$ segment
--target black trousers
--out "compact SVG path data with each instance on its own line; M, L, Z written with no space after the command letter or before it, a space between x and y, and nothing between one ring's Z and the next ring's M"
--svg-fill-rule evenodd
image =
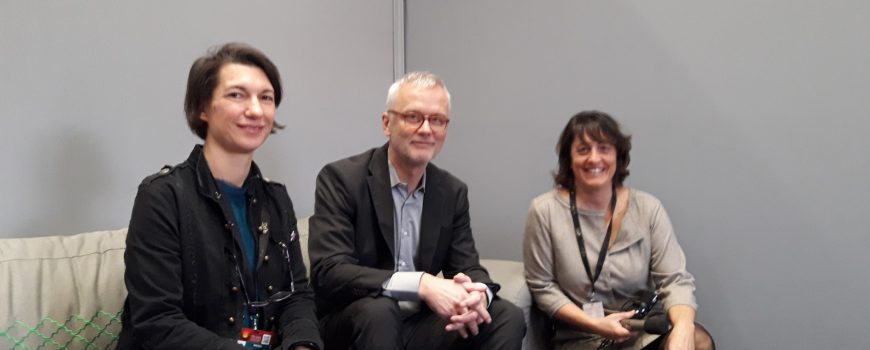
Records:
M385 296L361 298L341 310L325 316L320 321L321 331L327 350L364 349L520 349L526 328L522 311L510 302L495 298L489 307L492 323L480 325L480 333L465 340L456 332L447 332L444 328L448 323L423 305L421 311L408 316L403 316L397 301Z

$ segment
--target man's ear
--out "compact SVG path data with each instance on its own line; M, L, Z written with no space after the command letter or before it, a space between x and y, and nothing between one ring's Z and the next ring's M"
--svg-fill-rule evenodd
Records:
M389 129L390 124L389 113L385 111L382 115L382 123L383 131L384 135L389 137L391 134L390 127Z

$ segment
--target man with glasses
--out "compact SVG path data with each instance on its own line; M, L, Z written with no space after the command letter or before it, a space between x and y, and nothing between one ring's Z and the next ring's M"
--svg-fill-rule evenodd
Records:
M450 95L443 81L432 73L412 72L397 80L388 90L387 109L381 117L383 131L389 140L384 146L329 164L322 169L317 179L315 212L310 222L311 279L316 293L322 333L328 349L437 349L454 348L519 349L525 330L522 312L515 306L494 296L500 286L491 281L486 270L480 264L471 233L466 184L430 162L443 147L450 121Z

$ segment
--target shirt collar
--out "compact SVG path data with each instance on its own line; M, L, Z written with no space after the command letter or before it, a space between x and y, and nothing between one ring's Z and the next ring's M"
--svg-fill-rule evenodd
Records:
M393 164L389 160L389 158L387 158L390 180L390 187L393 188L401 184L407 187L407 183L401 181L398 176L397 172ZM426 177L425 171L418 187L417 192L425 193Z

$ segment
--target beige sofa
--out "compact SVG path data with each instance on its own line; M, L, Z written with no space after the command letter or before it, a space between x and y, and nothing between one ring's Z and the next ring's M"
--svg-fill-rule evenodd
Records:
M102 349L115 347L120 329L120 315L126 292L123 280L126 228L112 231L101 231L65 236L7 239L0 239L0 303L0 349ZM482 264L486 266L494 280L502 285L499 295L522 308L530 325L524 344L524 349L544 349L541 339L542 319L539 312L533 311L532 302L524 281L522 263L514 261L483 259ZM308 231L307 219L298 222L302 245L307 248ZM303 249L305 263L309 267L307 249Z

